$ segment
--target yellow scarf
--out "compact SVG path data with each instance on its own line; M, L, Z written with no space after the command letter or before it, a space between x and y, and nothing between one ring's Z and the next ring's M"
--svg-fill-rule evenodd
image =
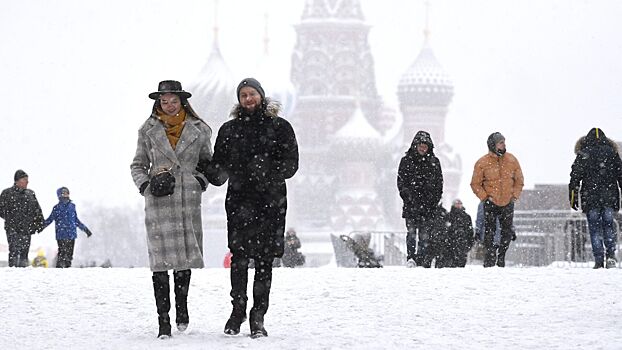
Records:
M185 124L186 116L186 112L183 107L178 114L174 116L171 116L165 113L158 107L156 114L159 120L163 122L166 131L166 135L173 149L175 149L176 145L179 140L181 136L182 131Z

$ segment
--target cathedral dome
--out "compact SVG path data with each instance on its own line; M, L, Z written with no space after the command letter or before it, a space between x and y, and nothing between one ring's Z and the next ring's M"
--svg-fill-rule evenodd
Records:
M223 123L229 119L229 113L234 104L237 103L236 92L236 84L231 71L223 58L216 42L215 42L207 61L195 80L190 86L189 90L193 95L190 102L193 107L199 115L202 118L216 130Z
M401 104L410 104L424 106L448 106L453 96L453 85L450 78L439 63L426 39L425 43L417 58L401 77L398 86L398 97Z
M382 140L381 134L372 126L364 115L358 102L354 112L346 124L336 132L332 141L333 143L332 148L335 152L337 157L341 156L352 161L370 159L377 152Z

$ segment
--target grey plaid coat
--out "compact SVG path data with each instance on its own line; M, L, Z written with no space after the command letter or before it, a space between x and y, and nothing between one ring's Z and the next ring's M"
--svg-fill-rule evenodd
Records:
M207 185L207 179L196 170L198 162L212 160L212 148L210 143L211 131L209 126L190 112L187 116L186 122L175 150L171 146L166 136L164 126L153 114L139 129L136 153L131 165L131 173L135 185L139 188L160 170L170 169L176 180L174 192L171 196L153 197L148 186L144 191L145 203L145 218L150 266L152 271L180 270L203 267L203 239L201 213L201 202L202 188L196 177L200 177Z

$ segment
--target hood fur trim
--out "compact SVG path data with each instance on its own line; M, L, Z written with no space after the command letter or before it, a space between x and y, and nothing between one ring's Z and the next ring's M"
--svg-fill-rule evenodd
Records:
M574 153L577 154L585 147L585 140L586 136L583 136L576 141L574 149ZM619 147L617 143L612 140L608 138L607 139L607 144L611 146L617 153L620 153Z
M265 109L265 115L269 117L274 118L278 117L282 109L282 106L280 102L272 99L266 96L265 101L266 106ZM233 107L230 113L230 117L234 119L239 117L241 115L242 109L241 105L238 103L233 106Z

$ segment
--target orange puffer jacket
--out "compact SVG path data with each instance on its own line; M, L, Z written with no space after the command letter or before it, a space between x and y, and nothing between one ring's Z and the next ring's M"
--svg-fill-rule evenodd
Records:
M513 199L519 199L524 184L524 180L521 168L517 159L510 153L506 153L502 156L498 156L494 153L490 152L481 158L475 164L471 183L471 187L476 196L482 201L490 198L495 205L500 206L506 206Z

